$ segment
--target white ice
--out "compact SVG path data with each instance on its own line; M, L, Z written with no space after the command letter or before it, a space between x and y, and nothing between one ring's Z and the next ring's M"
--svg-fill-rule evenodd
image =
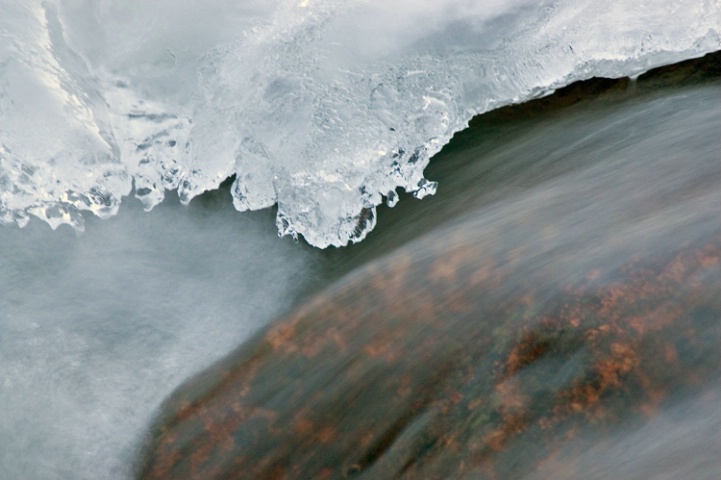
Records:
M121 199L133 190L149 210L163 200L166 190L176 190L184 204L234 174L233 203L238 210L255 210L278 204L277 224L281 235L302 236L311 244L321 247L359 241L375 226L376 207L385 199L393 205L400 187L421 197L434 193L436 185L422 176L428 161L474 115L502 105L542 95L580 78L635 75L651 67L701 55L721 48L721 4L715 0L646 1L532 0L283 0L217 1L0 0L0 222L24 225L32 214L55 226L65 223L83 229L83 210L104 217L115 214Z

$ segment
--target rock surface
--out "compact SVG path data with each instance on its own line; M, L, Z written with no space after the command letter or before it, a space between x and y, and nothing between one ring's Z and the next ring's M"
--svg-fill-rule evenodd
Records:
M345 277L287 317L278 320L225 359L187 382L168 399L151 433L137 474L144 479L341 479L439 479L607 478L611 468L626 478L661 478L658 468L669 469L660 454L697 469L683 475L715 479L721 468L717 453L721 380L721 231L718 157L689 158L680 172L676 158L663 158L581 169L473 211ZM638 464L631 474L613 461L590 469L588 460L611 455L621 459L623 445ZM678 453L685 442L698 447L685 456ZM693 412L712 412L700 420ZM709 428L683 429L690 424Z
M366 478L439 478L518 478L517 456L524 455L523 468L532 468L559 448L571 448L575 435L604 436L620 425L641 425L672 398L695 395L718 381L721 306L720 231L696 224L699 235L672 248L642 235L643 241L628 232L605 239L599 255L595 245L576 246L562 240L552 226L539 230L510 222L493 235L481 234L470 221L404 249L335 285L291 316L281 320L219 364L190 381L172 396L157 427L141 478L342 478L356 474Z

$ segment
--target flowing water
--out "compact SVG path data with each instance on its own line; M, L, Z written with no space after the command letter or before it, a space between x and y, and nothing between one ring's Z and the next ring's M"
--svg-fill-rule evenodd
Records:
M437 197L420 201L412 199L382 211L378 228L366 241L349 248L323 252L276 236L271 211L237 214L226 200L227 188L204 195L187 206L169 200L147 214L138 203L129 202L117 216L105 221L89 219L82 235L65 226L55 231L36 220L23 229L6 225L0 232L0 477L31 479L128 478L134 452L158 405L183 379L223 355L261 326L325 284L414 237L434 229L450 219L486 205L514 202L519 192L544 188L556 214L573 213L580 205L554 205L554 185L582 177L590 190L604 185L616 169L625 168L630 174L614 187L614 195L634 195L635 191L659 190L659 202L678 202L678 215L683 218L683 198L663 198L664 189L686 181L690 190L720 179L721 84L711 78L693 85L665 88L637 87L629 81L612 84L598 99L587 93L570 106L531 104L481 117L435 158L428 172L441 182ZM643 174L657 164L667 170L653 175ZM686 424L669 422L681 436ZM626 443L644 432L624 434ZM698 171L708 172L700 181Z
M223 478L355 478L371 480L537 478L718 478L721 418L719 414L721 319L721 250L718 57L707 59L717 78L702 86L652 91L654 81L682 67L653 73L634 82L595 81L560 91L556 97L485 116L436 159L444 182L453 188L420 206L420 217L406 222L407 210L359 246L337 252L337 262L365 264L400 241L402 247L346 276L174 391L154 423L141 462L142 479ZM403 229L413 228L418 240L397 240ZM702 72L702 64L690 63L692 77ZM598 92L593 102L578 96Z
M213 9L193 2L111 2L102 0L0 1L0 479L129 479L131 463L158 405L182 380L218 359L264 325L325 285L420 235L486 205L512 203L519 192L545 188L551 204L559 181L584 181L590 190L601 188L617 168L633 166L614 191L616 196L658 190L658 202L678 202L677 220L684 216L683 198L663 195L686 181L689 189L719 181L721 114L718 55L705 63L706 74L681 78L595 83L516 107L497 108L542 96L573 82L597 76L623 77L721 49L719 2L650 2L641 10L622 0L601 8L591 1L487 2L482 8L464 0L411 2L285 1L217 2ZM667 428L679 434L700 421L670 414ZM578 205L554 206L556 214L572 213ZM360 242L347 248L318 250L305 242L322 247ZM665 170L646 176L660 157ZM619 433L625 443L644 432ZM666 427L649 425L649 433Z
M109 221L89 220L87 231L80 236L67 226L54 231L36 221L24 229L3 227L0 231L0 469L2 479L74 479L126 478L130 448L149 420L154 407L184 378L234 346L262 324L289 307L313 279L313 250L278 238L268 212L240 216L222 195L222 202L215 194L186 208L173 201L148 214L136 203Z

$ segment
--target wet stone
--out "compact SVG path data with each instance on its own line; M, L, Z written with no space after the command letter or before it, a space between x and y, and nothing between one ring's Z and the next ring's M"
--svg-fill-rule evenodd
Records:
M718 478L721 381L721 221L719 217L721 171L717 157L684 159L684 182L676 181L678 158L640 158L604 169L571 171L540 186L482 205L341 279L284 318L279 319L217 364L187 381L165 402L150 432L137 471L142 479L415 479L658 478L666 472L679 478Z
M380 264L356 273L287 318L280 319L253 340L179 389L167 402L152 434L140 478L372 478L376 479L519 478L559 449L574 453L574 438L603 438L619 427L641 426L677 398L698 395L719 385L719 346L721 234L715 231L673 248L655 248L650 238L642 250L620 261L612 248L590 263L581 249L564 251L557 262L509 261L515 247L471 242L457 232L474 227L463 224L392 255ZM443 258L453 279L437 274Z

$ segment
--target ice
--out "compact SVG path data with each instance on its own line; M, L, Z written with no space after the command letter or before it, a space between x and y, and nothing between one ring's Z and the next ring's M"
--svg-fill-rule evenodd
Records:
M543 95L571 82L595 76L617 77L637 74L652 67L702 55L721 48L721 5L715 0L631 2L627 1L421 0L263 0L237 2L65 0L0 1L0 222L24 225L31 214L55 226L68 223L81 230L83 210L104 217L115 213L122 198L133 190L148 210L163 200L166 190L176 190L183 203L234 175L233 203L239 211L278 206L277 223L281 235L301 236L319 248L362 240L375 225L376 207L384 201L395 205L399 188L421 197L435 193L436 184L422 175L430 159L473 116L493 108Z

